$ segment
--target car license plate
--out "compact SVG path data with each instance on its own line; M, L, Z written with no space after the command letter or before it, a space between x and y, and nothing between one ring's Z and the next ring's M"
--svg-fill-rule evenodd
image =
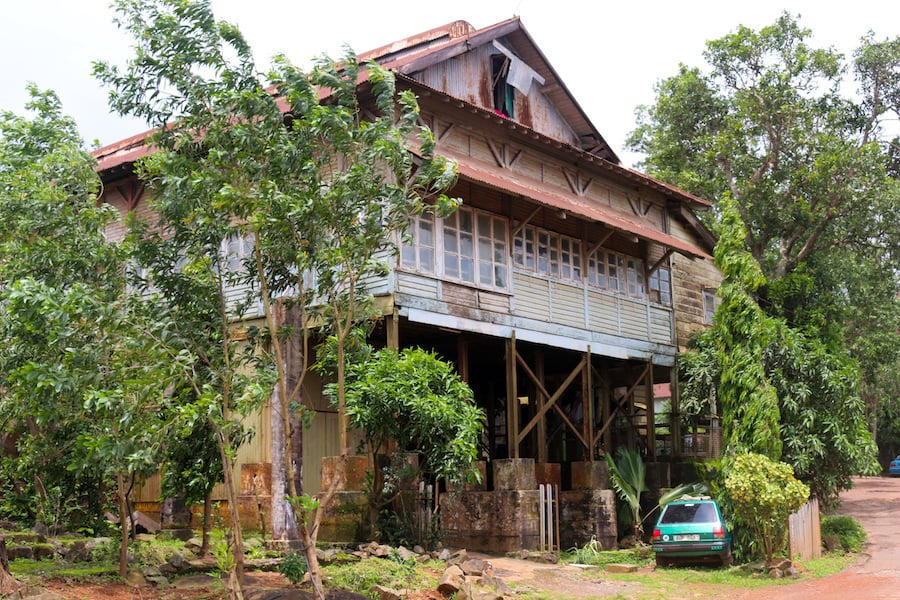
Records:
M676 535L677 534L673 536L674 541L678 542L681 541L699 541L700 538L699 534Z

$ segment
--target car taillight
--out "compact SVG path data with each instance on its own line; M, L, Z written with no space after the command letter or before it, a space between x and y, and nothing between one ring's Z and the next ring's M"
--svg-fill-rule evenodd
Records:
M724 539L725 535L723 528L721 525L716 525L713 529L713 537L719 539Z
M658 529L654 529L652 536L652 541L658 541L661 537L661 531Z

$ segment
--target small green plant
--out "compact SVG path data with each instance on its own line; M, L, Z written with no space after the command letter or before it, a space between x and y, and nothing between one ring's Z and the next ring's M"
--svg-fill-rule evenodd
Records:
M305 558L301 553L291 552L283 558L278 567L278 571L288 579L292 585L297 585L301 583L308 571L308 566Z
M232 544L231 531L217 528L210 533L212 554L216 560L217 566L220 573L230 573L234 565L234 555L232 551Z
M600 555L604 550L600 541L592 536L591 540L582 547L575 547L570 550L571 561L580 564L598 564L597 561Z
M866 532L858 521L852 517L842 515L824 516L821 522L821 533L823 538L827 536L835 536L839 538L842 548L847 552L859 552L867 537Z
M417 570L417 563L414 556L409 556L405 558L395 549L392 549L390 556L391 560L398 565L398 575L404 577L406 583L405 588L408 592L412 588L412 584L416 576Z

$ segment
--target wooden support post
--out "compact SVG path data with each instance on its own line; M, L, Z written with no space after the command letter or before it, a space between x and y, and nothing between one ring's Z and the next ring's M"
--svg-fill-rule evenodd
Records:
M399 333L399 317L397 309L395 307L391 315L385 315L385 321L386 343L388 348L395 350L399 350L400 346Z
M546 391L544 354L540 348L535 348L535 367L534 372L539 384L536 395L537 399L537 410L538 414L545 413L544 407L548 399L545 395L544 391ZM542 463L548 462L547 434L546 416L540 418L537 424L537 462Z
M593 461L595 456L594 441L594 411L591 355L590 346L588 346L585 355L585 367L582 377L582 402L583 424L583 434L588 443L586 460Z
M648 458L651 462L655 462L657 457L656 450L655 411L654 377L653 373L654 369L652 357L651 355L649 368L647 372L647 379L646 383L647 389L647 440Z
M470 382L469 371L468 340L461 334L457 336L457 370L459 375L462 380L468 383Z
M519 431L518 420L518 393L516 377L517 366L515 332L506 342L505 364L506 370L506 406L507 412L506 421L508 454L510 458L519 458L519 450L518 435Z
M599 434L602 438L603 449L608 453L612 452L612 433L611 428L606 425L610 423L611 415L611 407L612 399L608 369L605 361L601 369L602 377L605 383L602 389L601 398L601 407L603 428Z
M634 391L640 381L644 380L643 372L634 382L630 387L624 399L625 411L624 411L628 425L626 428L626 444L628 448L632 449L636 448L636 440L635 431L636 427L635 418L635 412Z
M670 429L672 437L672 455L677 457L681 455L682 451L682 441L680 411L680 387L678 377L677 357L675 366L670 369L671 418Z

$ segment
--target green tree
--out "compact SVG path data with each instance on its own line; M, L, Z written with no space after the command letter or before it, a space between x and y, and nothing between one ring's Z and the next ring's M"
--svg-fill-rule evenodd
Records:
M840 94L845 68L841 56L833 50L812 48L806 43L811 33L785 13L774 24L755 31L741 26L733 33L707 43L708 73L683 65L677 75L657 83L657 104L639 109L639 125L629 138L630 147L645 154L647 171L710 199L719 199L728 193L736 202L748 230L747 246L767 277L777 280L798 268L816 254L837 246L859 247L896 245L897 223L882 222L883 217L897 214L896 194L882 194L887 184L882 121L897 109L897 41L877 44L868 38L860 48L857 72L862 100L856 102Z
M374 531L379 510L389 504L399 491L394 488L386 494L385 479L379 465L379 456L397 453L414 453L420 456L419 472L415 476L455 483L478 478L479 472L472 467L478 456L479 443L484 424L484 411L474 404L472 391L449 364L430 352L415 347L398 352L391 349L378 350L362 360L354 360L348 370L346 400L347 412L351 426L361 431L368 449L373 478L370 496L370 523ZM336 383L326 387L326 392L333 400L338 392ZM396 447L391 453L389 446L395 443Z
M217 483L224 481L224 476L221 457L213 430L206 420L194 421L193 426L173 431L167 442L161 468L162 483L161 488L162 498L181 498L186 506L198 503L203 503L201 556L208 556L210 548L210 533L212 522L212 492ZM177 413L180 402L193 402L192 390L183 387L181 393L173 395L176 406L171 409ZM184 393L188 398L181 398Z
M60 512L76 508L80 500L91 509L94 524L102 519L104 490L112 483L118 500L122 537L119 575L125 576L128 545L128 481L155 468L159 443L157 411L166 383L166 364L152 338L142 335L147 309L125 286L125 255L122 246L105 240L104 229L115 212L98 204L99 180L72 121L63 116L56 95L31 88L32 101L26 107L36 114L31 120L6 113L0 122L0 199L2 258L0 262L0 336L6 350L0 360L3 385L0 417L7 426L15 425L19 439L18 475L32 477L39 507L38 518L50 525L79 526L72 512L63 524ZM89 491L78 482L91 482ZM94 499L83 502L81 494Z
M710 348L683 361L698 387L689 393L685 404L714 397L709 386L744 378L748 392L778 397L781 414L776 420L775 405L769 400L766 412L749 411L750 423L732 420L726 427L776 440L771 424L779 422L786 456L818 492L831 499L848 480L846 468L869 469L871 443L858 433L860 411L866 410L856 396L862 391L871 417L877 414L878 399L885 396L878 374L883 365L895 364L897 354L898 226L900 222L900 192L895 179L896 146L883 123L897 113L900 41L864 38L851 64L833 50L809 46L810 32L785 13L772 25L756 31L743 27L706 45L707 69L682 66L676 75L658 83L656 103L639 109L639 122L628 143L647 157L644 165L650 173L717 202L712 218L723 218L722 199L732 202L747 230L741 242L762 271L758 283L745 289L756 313L776 318L773 322L754 316L755 330L745 341L739 328L733 342L747 342L750 352L725 363ZM828 451L842 465L821 463L814 474L804 467ZM856 96L847 96L842 85L850 68L860 86ZM817 384L809 374L817 370L807 356L815 356L830 367ZM820 416L837 395L843 399L842 409L824 423ZM777 371L789 355L795 368ZM844 380L847 375L864 378L861 386ZM736 309L723 290L723 308ZM778 452L757 449L776 459ZM706 336L699 345L716 343ZM765 428L754 432L762 417ZM804 450L802 440L815 443ZM752 379L762 384L754 392Z
M782 443L779 427L781 420L778 398L765 370L763 352L771 342L775 322L760 309L753 294L765 280L758 265L744 249L743 240L747 233L733 204L727 198L719 204L721 223L718 233L719 237L714 253L716 265L725 277L719 291L721 303L715 314L713 327L702 335L714 345L714 360L718 367L718 378L716 391L721 409L726 452L756 452L778 461L781 457Z
M795 478L791 466L755 453L739 453L727 461L724 486L733 511L733 517L739 526L745 527L752 532L755 540L759 542L764 558L770 563L775 553L783 549L787 531L789 515L799 509L809 499L809 488Z
M753 452L790 463L800 478L811 486L813 493L826 504L835 501L840 490L848 488L852 474L873 474L875 450L871 435L866 428L864 406L859 396L857 367L846 355L832 353L819 341L791 328L782 320L768 316L760 308L751 292L762 281L758 266L743 248L743 226L733 204L727 200L720 203L721 224L714 258L725 278L719 292L722 300L711 327L692 340L690 350L680 357L680 368L684 378L681 397L681 412L686 416L721 411L725 441L725 453Z
M392 75L373 64L361 65L349 50L339 65L324 57L306 74L278 56L268 77L256 72L249 47L235 26L216 21L207 2L122 0L116 3L120 23L137 40L136 55L123 70L105 63L96 64L95 74L111 88L111 106L120 113L143 117L156 129L152 142L158 151L138 169L154 195L161 236L148 226L135 232L158 250L142 254L142 265L154 265L153 282L165 296L180 302L188 324L221 342L218 353L229 373L237 373L228 323L248 302L228 305L224 293L229 285L251 284L250 302L261 301L266 323L258 348L276 374L272 395L274 440L285 440L277 449L273 504L278 511L286 487L288 497L297 498L303 489L291 464L297 459L292 450L303 412L299 396L307 355L308 324L315 316L338 341L339 353L354 324L371 316L366 278L382 273L394 247L394 236L405 229L410 215L422 210L432 197L440 209L455 205L440 193L455 180L455 166L433 155L434 137L419 125L416 99L408 91L397 95ZM316 526L300 528L315 583L321 582L314 551ZM222 391L221 404L235 410L231 377L209 367ZM237 242L253 247L251 255L224 260L220 247ZM342 454L348 450L342 391L338 394ZM295 342L301 353L300 365L287 365L284 347ZM279 309L300 308L300 317L284 325L275 317ZM204 297L220 298L217 305L195 310L190 306ZM343 390L345 361L338 361L338 387ZM203 346L197 336L191 344ZM235 549L237 571L241 563Z
M80 478L68 473L70 447L87 425L82 405L84 381L65 371L75 357L72 351L91 333L78 318L78 307L100 295L112 300L117 292L119 251L104 240L102 228L112 218L111 212L96 203L99 181L73 121L64 114L56 94L30 86L25 118L8 111L0 114L0 336L4 349L0 356L0 420L4 431L17 437L18 457L7 464L12 471L4 474L30 492L25 512L49 525L60 525L60 498L67 498L70 525L90 527L101 521L104 506L98 494L85 491L102 485L101 473L93 468L80 471ZM32 299L22 291L33 287L42 294ZM9 299L20 293L20 302Z

